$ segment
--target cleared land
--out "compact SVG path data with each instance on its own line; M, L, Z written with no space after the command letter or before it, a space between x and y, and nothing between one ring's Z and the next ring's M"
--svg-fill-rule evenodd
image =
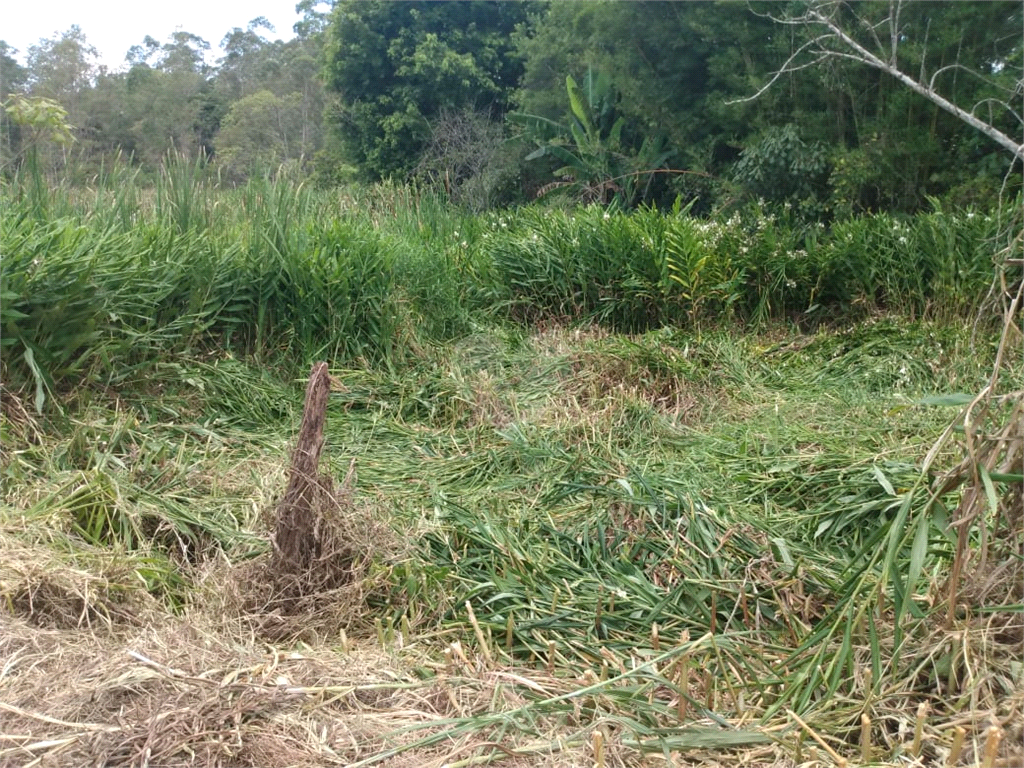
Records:
M1013 764L1022 760L1020 397L990 401L986 419L972 426L973 449L988 483L958 556L962 486L940 481L964 461L962 442L941 438L970 394L990 382L1000 331L952 312L924 321L875 309L803 332L784 320L748 325L705 322L629 333L563 317L569 305L524 292L509 298L509 316L448 313L458 331L410 331L430 292L410 300L387 337L392 354L351 315L351 339L301 334L315 323L274 328L232 320L227 307L207 326L166 317L134 338L123 326L90 338L86 364L79 349L47 358L53 379L7 368L2 401L3 505L0 521L0 765L770 765L860 763L942 765ZM324 519L332 583L299 593L275 571L271 537L303 406L304 370L272 349L331 361L323 470L336 481L338 503ZM479 224L463 263L455 240L446 269L466 268L461 301L484 302L483 234L501 230L497 219ZM44 230L10 225L6 242L68 247L68 265L91 235L55 222ZM176 235L152 226L168 247L195 255L206 240L190 229ZM232 330L263 338L243 355L203 334ZM1019 343L1004 346L1002 369L1021 371ZM135 254L121 266L157 275L158 262ZM644 302L622 295L619 320ZM382 225L389 244L417 242ZM143 302L138 281L120 300ZM265 306L283 313L283 287ZM224 275L210 248L212 284ZM329 337L332 355L312 353ZM680 317L699 317L691 301Z

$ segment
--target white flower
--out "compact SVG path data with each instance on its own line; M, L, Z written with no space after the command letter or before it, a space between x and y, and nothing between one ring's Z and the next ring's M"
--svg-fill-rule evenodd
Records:
M605 220L609 220L611 218L610 213L606 212L605 212L603 216L604 221Z
M906 244L908 242L906 237L902 236L900 236L898 240L898 242L902 244Z
M796 281L791 279L787 279L786 282L786 286L791 289L795 288L797 285Z
M967 219L969 220L974 218L975 217L975 213L973 212L968 212L966 216Z

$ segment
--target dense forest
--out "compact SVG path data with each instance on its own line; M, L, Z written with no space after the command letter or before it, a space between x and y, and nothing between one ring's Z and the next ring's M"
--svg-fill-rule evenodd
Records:
M1003 2L849 4L608 2L414 2L302 0L293 38L283 42L263 17L226 32L216 58L208 41L182 30L163 42L147 37L127 52L125 67L113 72L96 65L97 53L77 26L28 48L23 66L10 46L0 41L0 165L10 176L32 155L46 174L85 183L118 157L153 179L168 151L198 159L224 184L238 184L253 176L282 174L324 186L389 178L431 185L473 211L512 204L551 194L573 200L665 205L696 200L696 213L751 199L793 207L806 218L829 220L867 212L913 212L929 206L929 196L957 205L988 207L1008 179L1006 147L941 106L929 93L957 106L1005 137L1020 133L1021 3ZM923 96L876 66L865 65L860 47L928 89ZM816 8L849 37L843 41L808 15Z

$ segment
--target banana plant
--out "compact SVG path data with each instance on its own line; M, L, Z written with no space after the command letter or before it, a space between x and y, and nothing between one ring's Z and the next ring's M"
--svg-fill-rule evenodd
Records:
M537 149L526 156L527 161L550 157L564 164L553 172L557 180L543 187L538 195L543 195L558 189L571 189L579 200L586 203L598 202L604 204L617 200L628 207L636 204L648 191L653 172L663 167L673 152L665 149L662 136L646 137L637 153L631 154L623 150L622 133L627 121L616 109L617 94L608 75L589 70L581 86L569 75L565 80L571 115L568 125L539 116L520 113L509 113L509 120L524 127L527 136L537 144Z

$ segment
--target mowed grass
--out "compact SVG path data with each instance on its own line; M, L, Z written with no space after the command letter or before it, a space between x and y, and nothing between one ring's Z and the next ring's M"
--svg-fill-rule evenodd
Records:
M0 282L1 613L10 629L0 637L0 712L13 736L0 744L0 764L335 765L619 764L865 762L983 763L987 751L1017 760L1021 719L1020 483L1020 393L1002 394L1021 370L1020 346L1002 347L1003 384L969 425L957 409L988 383L998 353L997 304L1013 290L991 291L993 256L1020 234L1004 213L934 210L906 220L879 215L816 227L754 208L700 221L685 212L526 209L468 216L426 191L393 185L329 193L262 179L237 190L220 189L196 166L169 161L156 189L141 189L124 168L96 180L95 189L6 187ZM343 584L298 613L268 593L275 507L283 491L310 363L320 359L331 368L325 468L339 482L354 466L354 489L335 522L348 535Z
M420 349L419 360L398 370L334 366L326 452L330 473L340 480L354 458L361 510L395 530L403 546L381 547L343 629L406 669L411 685L457 691L455 704L368 751L341 751L340 763L394 764L455 745L503 742L567 765L596 749L591 734L599 730L615 760L638 765L652 752L787 761L810 753L787 711L797 711L843 755L858 754L862 713L867 715L874 758L888 762L907 752L918 704L931 707L922 754L936 760L951 749L954 722L979 723L964 758L980 750L987 715L1011 719L1017 682L1011 635L974 634L966 617L956 643L929 620L952 556L954 538L939 514L929 514L926 555L897 638L890 589L876 556L905 504L919 510L928 497L919 462L952 417L949 408L920 404L930 396L979 389L990 373L995 339L946 324L880 319L806 335L782 325L758 334L666 328L628 337L593 326L558 326L542 331L498 325ZM207 580L219 564L241 565L267 551L269 516L284 484L289 446L301 415L302 379L222 354L172 357L113 388L84 387L63 396L62 413L34 414L28 392L4 397L4 595L8 611L42 628L111 631L154 616L194 615L225 598L211 596ZM505 700L481 681L503 670L533 682L524 699ZM311 628L304 645L347 658L349 641ZM488 763L509 755L477 745ZM896 558L901 569L912 552L900 544ZM483 685L491 696L466 695Z

